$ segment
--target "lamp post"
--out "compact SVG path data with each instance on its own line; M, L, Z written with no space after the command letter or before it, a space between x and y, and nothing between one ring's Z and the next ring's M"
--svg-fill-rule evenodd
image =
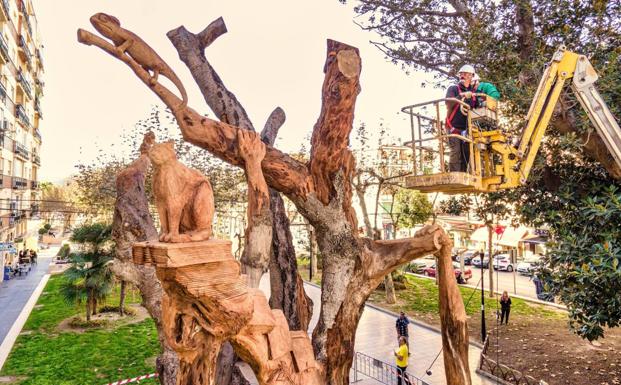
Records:
M481 252L481 289L481 340L483 344L485 342L486 334L486 325L485 314L484 285L484 249Z

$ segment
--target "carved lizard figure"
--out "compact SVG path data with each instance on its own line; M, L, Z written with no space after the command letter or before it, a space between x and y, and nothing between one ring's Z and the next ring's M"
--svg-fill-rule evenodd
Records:
M90 18L91 23L98 32L112 41L119 51L120 56L126 53L147 71L154 71L150 81L151 86L155 85L160 74L168 79L177 87L181 94L183 100L181 107L187 106L187 93L182 83L178 77L174 72L156 52L147 43L134 33L120 26L120 22L116 17L102 13L97 13Z

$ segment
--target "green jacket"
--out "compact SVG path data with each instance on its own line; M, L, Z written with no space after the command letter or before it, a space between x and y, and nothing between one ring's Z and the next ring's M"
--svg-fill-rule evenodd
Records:
M478 93L483 93L497 100L499 100L501 96L500 92L497 89L493 84L484 82L480 82L478 87L476 91Z

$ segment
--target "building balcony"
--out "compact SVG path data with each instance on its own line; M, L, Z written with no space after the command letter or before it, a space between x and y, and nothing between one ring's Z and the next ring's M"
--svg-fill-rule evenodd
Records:
M41 164L41 160L39 155L33 152L32 155L32 162L35 164L40 166ZM34 181L33 184L35 183Z
M30 160L30 153L25 145L22 144L16 141L14 143L14 154L18 156L25 160Z
M5 85L1 82L0 83L0 99L4 100L7 96L8 95L6 89Z
M36 49L36 56L39 62L39 65L42 69L44 66L44 62L42 56L41 51L40 49Z
M12 180L12 188L15 189L27 189L29 186L28 182L26 179L18 177L13 177Z
M0 8L2 8L0 11L0 20L1 22L5 22L9 20L9 1L7 0L1 0L0 3Z
M8 44L3 35L1 33L0 36L0 63L5 64L10 61L9 51L8 48Z
M17 85L22 87L24 93L25 93L31 100L33 96L32 91L32 87L31 85L23 74L21 70L18 72L17 79L18 77L18 81Z
M34 131L34 136L40 143L42 140L42 139L40 131L37 127Z
M20 46L19 52L21 56L22 59L27 63L29 67L32 65L32 53L31 53L27 43L26 40L23 35L20 35L19 42L19 48Z
M37 98L35 100L35 105L34 107L35 111L41 119L43 117L40 105L40 100L41 99Z
M20 122L27 127L31 127L31 124L23 106L23 105L19 104L15 104L16 108L15 110L15 114Z
M33 190L37 190L39 187L39 182L37 181L31 181L31 189Z

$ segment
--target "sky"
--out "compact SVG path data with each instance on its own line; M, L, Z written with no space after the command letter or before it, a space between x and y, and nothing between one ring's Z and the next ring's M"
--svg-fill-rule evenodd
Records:
M409 119L399 110L403 106L442 97L442 90L421 87L421 82L432 79L430 75L415 71L408 74L399 66L393 64L368 41L380 39L374 34L360 29L354 22L353 1L344 6L337 0L290 1L280 0L244 1L178 0L174 2L162 0L88 0L33 0L44 48L45 86L42 102L43 118L40 126L43 139L40 180L57 182L76 172L75 164L92 162L99 151L120 156L129 154L129 149L122 147L120 136L132 128L138 120L148 117L153 105L160 103L153 93L139 81L127 66L96 47L79 44L76 37L77 28L83 28L94 32L88 17L100 11L117 17L123 26L142 37L172 67L184 84L189 96L189 105L195 109L213 116L185 65L181 62L165 33L181 25L196 33L221 15L229 31L207 48L206 55L226 85L244 106L255 126L260 129L271 111L280 105L288 116L275 145L285 152L297 151L306 143L319 114L327 38L331 38L358 47L362 58L361 91L356 105L354 125L365 122L370 132L376 131L381 121L388 127L391 135L409 141Z

